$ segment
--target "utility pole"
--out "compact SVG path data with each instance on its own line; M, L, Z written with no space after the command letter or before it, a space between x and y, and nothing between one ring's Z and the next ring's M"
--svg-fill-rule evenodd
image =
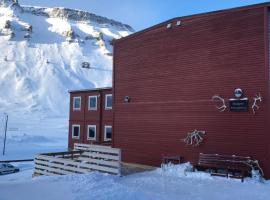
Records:
M4 114L6 118L5 129L4 142L3 151L3 155L5 155L5 151L6 141L7 127L8 123L8 115L9 114L5 113Z

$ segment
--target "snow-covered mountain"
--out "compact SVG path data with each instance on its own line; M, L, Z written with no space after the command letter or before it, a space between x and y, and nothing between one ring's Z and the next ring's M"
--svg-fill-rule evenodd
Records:
M62 117L67 119L68 115L69 95L67 90L111 86L112 76L112 43L114 39L126 36L134 31L130 26L107 18L83 11L75 10L64 8L46 8L26 6L20 5L17 0L0 0L0 92L0 112L7 112L14 123L23 119L40 120L45 118ZM83 62L90 63L90 69L81 67ZM18 126L11 123L9 127L16 129Z

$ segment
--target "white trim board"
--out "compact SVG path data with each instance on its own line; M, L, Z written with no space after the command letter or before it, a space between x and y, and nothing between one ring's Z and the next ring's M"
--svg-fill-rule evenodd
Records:
M96 140L97 130L96 132L97 128L96 130L96 125L87 125L87 140L94 141ZM89 137L89 128L94 128L95 133L95 137Z
M78 111L81 110L81 96L74 96L73 99L73 109L74 111ZM79 108L75 108L75 99L79 99L80 101L80 107Z
M106 129L109 128L111 128L111 133L112 131L112 126L110 125L105 125L104 128L104 141L110 141L113 139L111 138L107 138L107 133ZM111 134L113 134L112 132Z
M110 107L107 106L107 97L112 97L112 94L106 94L105 97L105 110L111 110L112 108L112 106Z
M92 95L94 96L88 96L88 110L91 111L96 111L98 106L97 107L98 103L98 96L96 95ZM90 105L90 100L91 98L95 98L96 102L96 103L95 107L91 108Z
M80 125L78 124L72 124L72 139L80 139ZM78 136L74 136L74 127L79 127L79 135Z

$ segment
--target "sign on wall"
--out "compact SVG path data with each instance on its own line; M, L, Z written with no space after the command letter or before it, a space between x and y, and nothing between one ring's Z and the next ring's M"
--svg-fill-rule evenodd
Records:
M237 88L234 90L234 94L235 98L233 98L229 99L229 111L234 112L248 112L249 110L249 99L246 97L244 97L244 94L242 89L241 88ZM216 107L220 112L224 112L228 107L228 104L226 100L220 96L219 95L215 95L212 97L212 101L215 102L216 106ZM256 111L260 108L258 104L260 102L262 102L262 97L260 93L257 93L253 99L253 103L251 107L254 115L255 113L256 115Z
M229 102L229 108L231 112L248 112L249 104L249 102L247 98L243 99L230 99Z

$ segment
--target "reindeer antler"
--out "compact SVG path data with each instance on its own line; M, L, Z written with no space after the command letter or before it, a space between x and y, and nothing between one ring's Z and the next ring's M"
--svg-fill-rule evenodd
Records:
M194 147L199 146L203 141L203 136L204 136L206 132L204 131L199 131L195 129L194 131L190 132L188 132L186 138L183 139L183 141L187 144L185 145L190 145Z
M253 114L254 114L257 112L255 111L259 109L259 106L257 104L258 100L260 102L262 102L262 98L260 94L261 93L257 94L256 94L254 98L253 97L254 101L252 106Z
M215 95L212 97L212 101L218 102L216 101L221 101L222 105L221 106L217 106L216 104L216 108L221 112L225 111L227 107L225 103L225 100L221 97L217 95Z

